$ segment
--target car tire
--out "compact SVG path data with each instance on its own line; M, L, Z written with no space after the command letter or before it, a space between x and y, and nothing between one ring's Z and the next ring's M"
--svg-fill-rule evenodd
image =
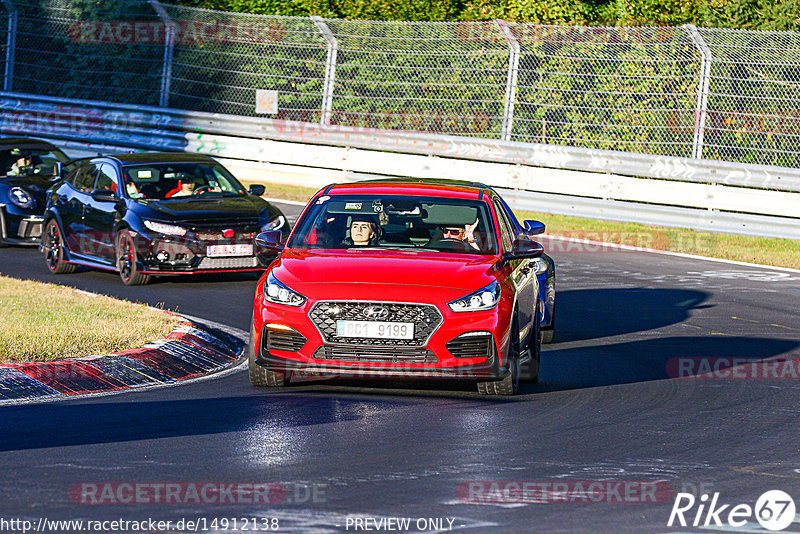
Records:
M123 230L119 232L116 241L116 264L118 272L122 281L126 285L131 286L146 285L149 281L151 276L136 271L137 256L134 238L128 230Z
M522 381L533 383L537 383L539 378L540 365L541 359L541 346L544 333L541 329L541 324L540 320L541 316L540 302L537 302L537 307L535 311L533 325L534 331L530 338L533 342L533 346L528 347L531 357L529 361L520 366L520 377Z
M75 271L76 266L65 261L64 256L64 245L61 232L58 224L55 219L50 219L46 225L43 238L43 247L47 266L51 273L56 274L68 274Z
M515 317L512 327L509 354L509 372L507 376L501 380L489 381L478 381L477 386L479 394L497 396L508 396L513 395L518 391L520 379L520 365L519 358L520 354L518 321Z
M251 321L250 334L248 348L248 373L251 384L258 387L285 387L288 383L287 374L283 372L273 371L255 363L256 355L255 339L253 322Z

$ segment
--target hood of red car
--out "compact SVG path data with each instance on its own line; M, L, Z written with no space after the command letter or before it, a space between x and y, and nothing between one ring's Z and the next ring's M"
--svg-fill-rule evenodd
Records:
M282 282L302 293L307 286L310 291L317 284L369 284L419 286L474 291L488 284L497 277L496 257L464 254L406 251L369 251L353 249L335 252L315 250L285 249L271 272Z

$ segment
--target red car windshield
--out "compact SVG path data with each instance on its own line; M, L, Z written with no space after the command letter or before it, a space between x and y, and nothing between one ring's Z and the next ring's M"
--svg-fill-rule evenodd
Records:
M498 249L490 212L486 202L447 198L414 196L337 195L320 197L299 222L289 247L303 249L351 249L355 248L421 250L471 254L496 254Z

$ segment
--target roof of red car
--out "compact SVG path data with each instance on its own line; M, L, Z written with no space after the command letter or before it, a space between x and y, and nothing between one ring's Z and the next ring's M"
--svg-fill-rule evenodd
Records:
M419 195L443 197L458 198L478 199L480 194L487 188L479 184L465 182L429 181L408 179L410 180L381 180L340 184L335 184L327 188L326 194L369 194L392 195Z

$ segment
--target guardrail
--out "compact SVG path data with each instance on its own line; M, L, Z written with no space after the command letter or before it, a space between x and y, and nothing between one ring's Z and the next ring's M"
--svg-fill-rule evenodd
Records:
M796 169L495 140L418 134L288 121L66 99L0 92L0 131L102 145L197 152L240 162L255 175L267 172L276 165L290 166L313 182L313 176L339 170L343 179L355 179L360 173L467 179L525 191L514 197L539 211L725 232L800 239L800 170Z

